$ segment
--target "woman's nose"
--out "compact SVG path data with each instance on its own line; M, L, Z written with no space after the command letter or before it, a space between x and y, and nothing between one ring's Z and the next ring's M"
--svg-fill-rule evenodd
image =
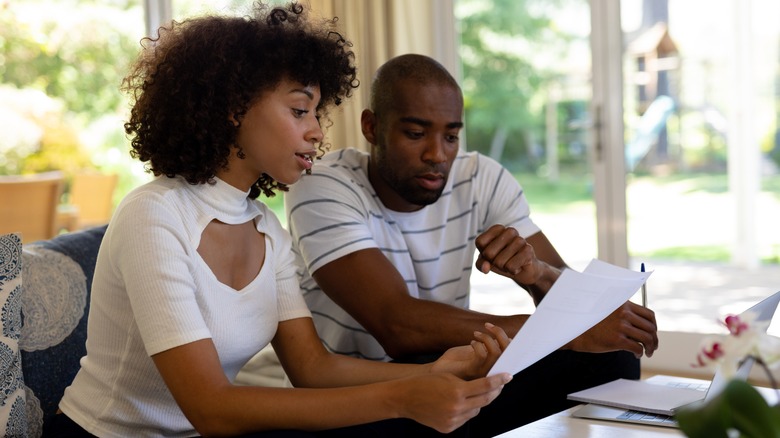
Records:
M307 141L315 144L319 143L323 140L324 136L320 123L319 117L313 117L313 121L307 133Z

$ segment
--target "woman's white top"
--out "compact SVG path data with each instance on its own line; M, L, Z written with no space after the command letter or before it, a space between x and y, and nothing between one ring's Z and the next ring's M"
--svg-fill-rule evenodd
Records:
M131 192L116 209L100 248L92 288L88 324L87 355L81 359L81 368L60 404L62 411L92 434L100 436L191 436L196 434L164 383L150 356L198 340L210 338L215 344L225 375L233 382L241 367L273 339L279 321L311 316L301 295L289 236L273 213L261 202L249 199L246 193L218 179L215 184L191 185L182 178L161 177ZM214 219L229 224L240 224L253 220L258 231L265 234L266 248L265 261L256 278L240 291L220 282L197 252L203 230Z

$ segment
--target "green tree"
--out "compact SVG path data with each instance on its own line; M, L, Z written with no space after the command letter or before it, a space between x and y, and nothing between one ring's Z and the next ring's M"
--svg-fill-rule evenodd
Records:
M22 2L0 2L0 111L6 120L16 120L16 127L10 134L0 139L0 173L28 173L56 169L63 170L67 175L89 168L120 173L119 192L124 193L144 179L145 175L135 170L136 164L130 157L128 143L123 131L122 121L128 108L127 99L120 90L122 79L140 48L139 42L144 32L144 15L141 0L26 0Z
M88 1L32 1L23 3L7 3L0 8L0 82L22 88L35 88L63 101L68 112L80 115L88 122L120 109L124 101L119 89L123 75L138 50L138 37L127 26L127 10L140 7L136 2L116 3ZM31 7L36 11L30 15Z
M540 138L543 131L543 104L546 84L555 79L557 73L541 68L533 62L537 54L558 50L572 38L556 29L551 17L565 0L457 0L456 13L460 28L460 55L462 63L467 142L469 149L478 150L500 160L505 156L513 157L508 161L525 161L535 138Z

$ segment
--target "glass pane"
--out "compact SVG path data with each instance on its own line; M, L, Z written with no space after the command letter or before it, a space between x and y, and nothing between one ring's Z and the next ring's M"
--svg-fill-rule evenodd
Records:
M0 174L34 173L56 170L64 172L68 185L76 173L91 171L119 174L119 181L114 199L118 199L146 178L142 166L130 157L128 143L123 130L127 100L120 87L123 78L140 47L139 41L144 34L144 15L142 2L138 0L114 1L74 0L27 0L22 2L3 2L0 6L0 125L4 134L0 137ZM64 201L68 200L69 188L65 189Z
M530 204L533 218L571 267L582 270L597 254L595 212L588 150L590 117L588 113L591 98L589 5L587 0L548 1L540 0L455 0L455 11L460 38L459 52L462 64L462 86L465 98L465 149L479 151L497 160L513 173L524 189ZM475 270L472 276L472 308L499 314L533 311L533 302L512 281L494 274L484 275Z
M777 87L780 82L780 31L776 19L780 14L780 3L773 0L734 1L726 0L622 0L625 40L624 67L627 171L628 244L632 259L655 271L648 283L649 300L662 330L704 332L721 330L715 319L732 312L738 312L780 288L780 270L777 265L780 252L780 229L776 226L780 211L777 168L779 162ZM752 270L739 267L740 244L749 243L750 233L755 233L759 268ZM742 204L754 191L740 192L739 184L755 184L755 203ZM755 159L753 170L739 171L745 160ZM747 223L740 226L739 215L754 209L754 214L746 216ZM750 118L740 125L740 112L750 110ZM747 14L742 25L736 17ZM747 45L738 46L744 37Z
M780 27L776 25L780 4L773 0L732 1L728 0L621 0L624 35L624 65L624 113L627 168L627 228L631 268L638 269L641 262L654 272L648 283L649 300L662 331L720 332L717 320L728 313L738 312L780 288L780 228L776 225L780 212L780 175L780 122ZM589 9L588 1L545 0L513 2L498 0L457 0L455 4L461 41L463 86L466 99L466 147L499 158L525 187L534 217L570 266L580 270L597 252L591 169L588 163L590 80ZM499 314L533 310L530 300L509 280L476 272L472 278L474 308ZM759 268L747 269L734 262L743 233L755 232ZM755 212L740 229L737 215L754 206L739 203L751 198L733 188L756 177ZM755 170L737 178L733 169L753 154L757 159ZM736 112L748 97L750 116L737 136ZM741 28L747 43L738 50L737 15L742 10L749 19ZM753 63L745 69L736 69L745 62ZM743 48L750 48L751 57L745 57ZM747 76L737 80L737 71ZM729 143L739 145L729 152Z
M172 0L172 14L174 20L181 20L191 16L215 13L238 16L248 15L252 10L254 2L243 0ZM269 5L284 4L290 3L288 0L269 0L264 2Z

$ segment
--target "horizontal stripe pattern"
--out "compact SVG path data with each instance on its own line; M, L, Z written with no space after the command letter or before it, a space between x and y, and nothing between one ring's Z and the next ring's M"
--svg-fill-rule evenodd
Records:
M338 258L362 249L377 248L392 262L406 283L410 295L465 308L469 305L469 282L474 259L476 237L490 226L497 223L511 225L526 237L539 230L529 217L530 212L521 187L509 173L495 161L476 153L460 153L453 164L446 187L438 201L416 212L402 213L386 209L373 190L367 176L368 155L352 148L329 153L316 163L311 175L305 175L285 196L287 219L301 267L302 286L320 336L331 351L362 357L387 360L387 354L370 334L319 289L309 273ZM370 294L371 290L355 290L355 294Z

